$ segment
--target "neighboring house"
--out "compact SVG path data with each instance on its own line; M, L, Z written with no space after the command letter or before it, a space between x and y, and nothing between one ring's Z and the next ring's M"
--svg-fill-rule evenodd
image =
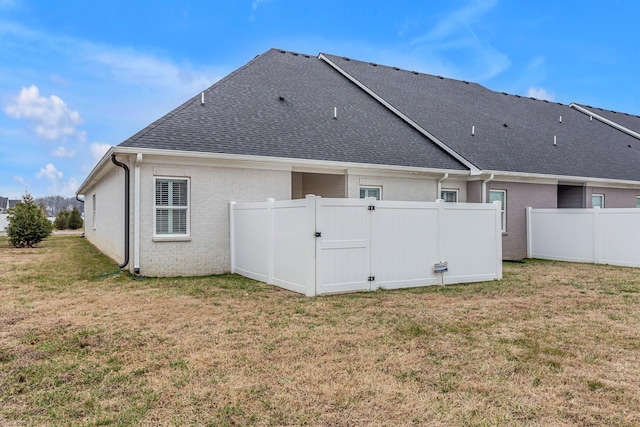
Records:
M76 192L85 196L86 237L107 255L127 263L132 271L151 276L218 274L229 270L229 202L295 199L309 194L341 198L375 197L388 200L479 202L501 201L503 205L503 258L518 259L526 257L525 208L588 207L600 202L604 207L635 207L640 193L640 139L584 111L578 104L566 105L494 92L476 84L323 54L317 57L271 49L115 147L105 155Z
M4 197L0 197L0 214L7 214L8 204L9 199Z

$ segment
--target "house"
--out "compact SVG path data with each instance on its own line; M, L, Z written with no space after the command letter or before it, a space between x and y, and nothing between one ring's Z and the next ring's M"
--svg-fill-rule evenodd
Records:
M102 251L137 273L153 276L218 274L229 270L229 202L300 199L309 194L335 198L375 197L386 200L476 202L502 201L503 259L519 259L526 256L525 207L635 207L640 193L640 140L633 130L640 120L631 116L617 127L611 125L608 112L597 110L598 116L579 104L567 105L495 92L476 84L325 54L314 56L270 49L107 152L77 191L85 200L85 236Z
M9 199L4 197L0 197L0 214L7 214L8 204Z

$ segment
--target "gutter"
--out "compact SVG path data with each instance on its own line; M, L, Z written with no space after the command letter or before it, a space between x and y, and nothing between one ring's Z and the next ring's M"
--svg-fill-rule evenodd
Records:
M125 193L124 226L125 224L124 239L125 242L124 247L124 262L117 266L121 269L127 266L129 262L130 226L130 214L129 216L130 208L130 184L129 167L125 164L117 161L115 152L111 155L111 159L114 164L124 169L125 175Z
M442 182L448 178L449 174L447 173L445 173L437 182L437 192L436 199L441 199L442 186Z
M482 203L486 203L486 197L487 183L488 183L494 179L494 174L491 174L489 178L483 181L482 182Z

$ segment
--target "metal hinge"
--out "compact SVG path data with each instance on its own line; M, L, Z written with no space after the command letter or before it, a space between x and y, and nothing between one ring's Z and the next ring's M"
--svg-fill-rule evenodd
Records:
M370 205L369 207L368 205L368 210L370 211L375 210L375 206L374 205Z
M315 232L314 235L314 237L318 238L321 237L321 232Z
M375 281L375 276L369 276L368 279L369 282L371 282Z

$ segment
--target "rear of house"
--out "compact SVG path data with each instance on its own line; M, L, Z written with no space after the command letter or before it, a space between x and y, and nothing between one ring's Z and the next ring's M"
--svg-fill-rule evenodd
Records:
M229 272L229 202L300 199L309 194L333 198L372 197L383 200L432 201L442 198L450 202L487 203L502 202L503 259L519 259L526 256L525 208L588 207L597 202L605 207L635 207L640 193L638 139L570 106L499 93L474 84L322 54L317 57L270 49L116 147L111 148L77 191L85 197L86 237L102 251L136 273L152 276L200 275Z

